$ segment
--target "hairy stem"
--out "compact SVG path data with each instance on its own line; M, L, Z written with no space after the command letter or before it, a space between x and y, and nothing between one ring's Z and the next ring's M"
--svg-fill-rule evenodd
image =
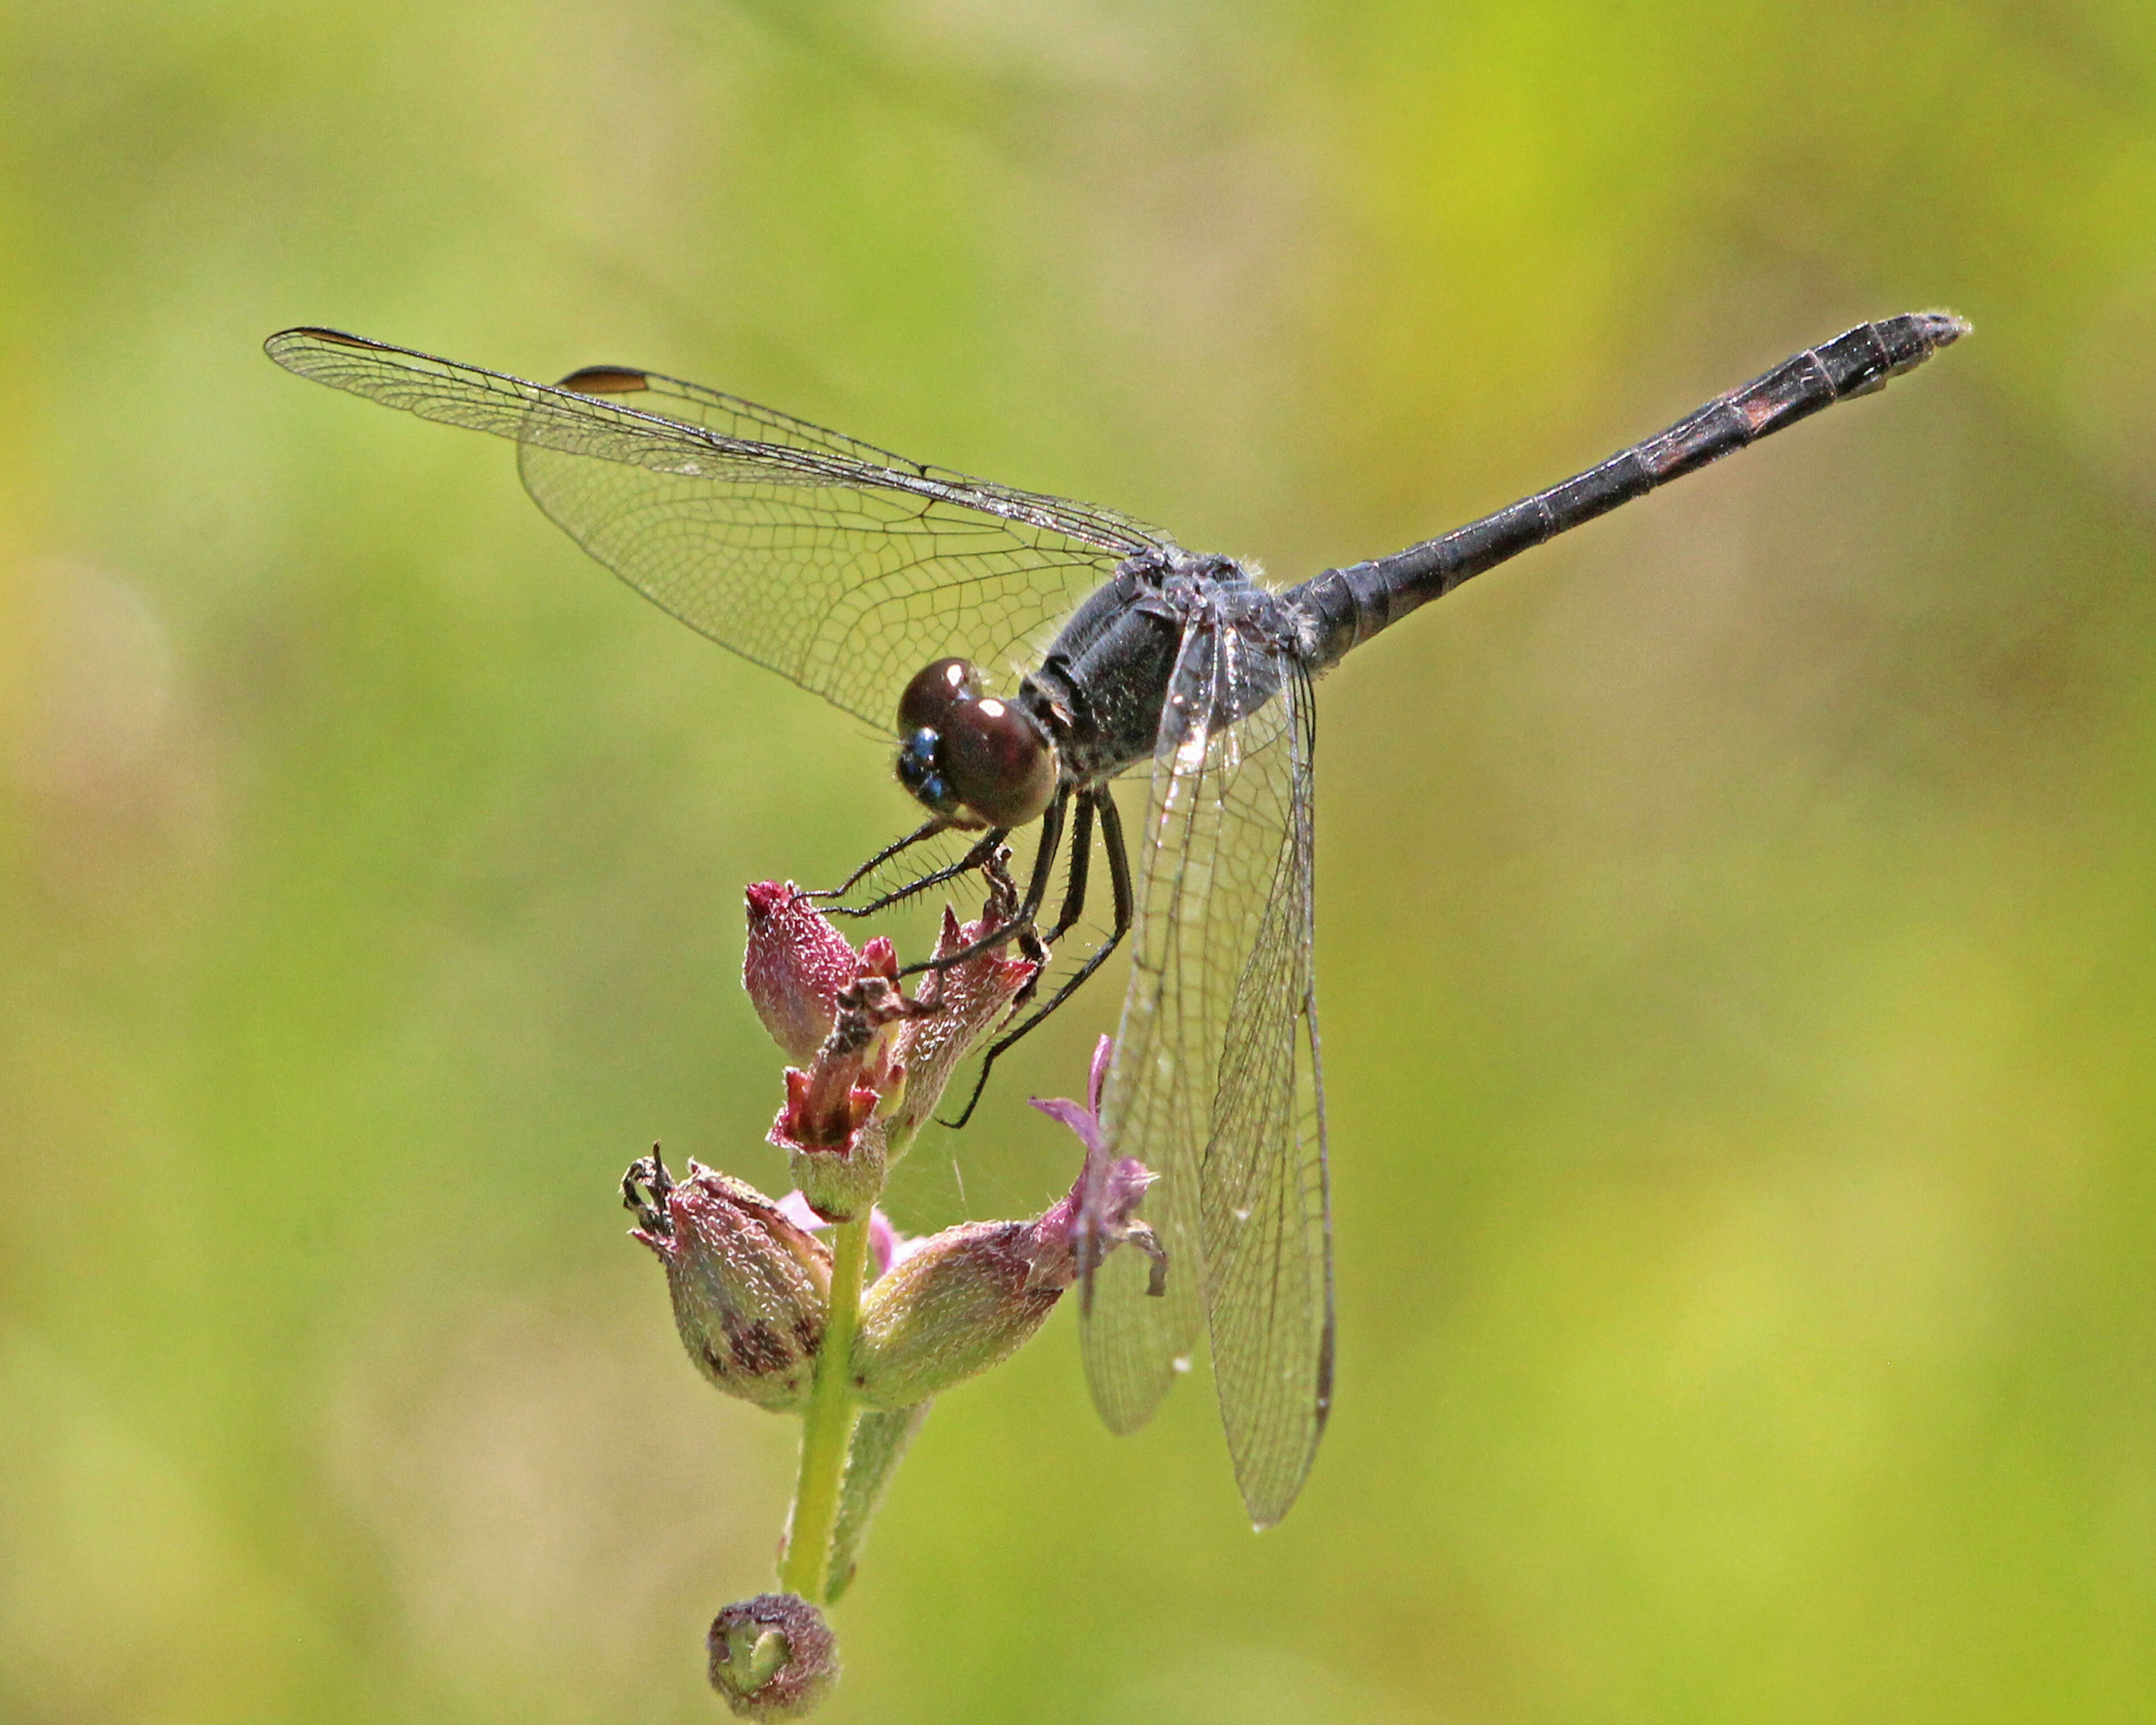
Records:
M870 1223L866 1215L834 1228L829 1313L809 1404L804 1419L798 1478L780 1583L785 1589L819 1604L827 1603L833 1540L855 1412L850 1363L869 1245Z

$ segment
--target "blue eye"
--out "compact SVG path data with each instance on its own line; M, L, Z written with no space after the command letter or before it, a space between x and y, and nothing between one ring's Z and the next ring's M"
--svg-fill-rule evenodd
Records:
M932 729L922 728L915 731L902 742L899 751L896 769L899 776L910 789L915 789L935 774L937 735Z
M901 742L896 765L897 778L908 792L933 812L946 816L955 816L959 807L937 760L941 741L936 730L925 727L915 731Z

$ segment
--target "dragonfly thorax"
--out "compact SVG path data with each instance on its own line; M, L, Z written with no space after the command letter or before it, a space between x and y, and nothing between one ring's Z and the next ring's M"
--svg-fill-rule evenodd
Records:
M978 670L968 660L954 658L934 661L911 680L900 701L896 775L909 793L936 814L959 828L1015 827L1032 822L1044 814L1054 795L1059 775L1055 748L1038 722L1017 703L981 694Z

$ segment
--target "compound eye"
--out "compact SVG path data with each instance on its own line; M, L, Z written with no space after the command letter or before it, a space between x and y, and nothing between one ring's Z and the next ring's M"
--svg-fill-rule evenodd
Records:
M903 692L898 708L899 731L902 737L909 737L923 729L942 731L956 704L975 700L980 692L980 679L977 668L963 658L947 658L933 662L915 675Z
M954 795L939 761L940 739L935 731L925 728L914 732L901 743L896 765L896 775L906 789L933 813L958 826L973 825Z
M941 757L951 788L957 798L993 827L1016 827L1036 819L1048 806L1058 780L1055 752L1038 726L1024 711L1008 702L993 698L961 701L952 705L942 727Z

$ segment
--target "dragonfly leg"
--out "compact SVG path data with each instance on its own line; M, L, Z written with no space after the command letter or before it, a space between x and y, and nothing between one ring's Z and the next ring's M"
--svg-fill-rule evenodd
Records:
M939 1122L955 1130L966 1125L983 1095L995 1060L1050 1016L1095 973L1126 937L1135 921L1135 895L1119 817L1106 786L1085 793L1078 821L1074 826L1074 841L1091 824L1086 816L1097 811L1102 845L1109 864L1114 902L1114 925L1109 936L1042 1006L991 1045L986 1053L968 1101L957 1118ZM1085 865L1075 850L1071 867L1079 910L1082 910ZM1067 897L1065 917L1055 932L1060 935L1076 917Z
M1091 792L1078 796L1070 839L1068 886L1056 924L1041 938L1051 947L1075 926L1084 909L1096 809Z
M956 952L905 966L898 973L901 977L951 968L1034 928L1060 845L1065 819L1072 793L1067 786L1060 788L1043 817L1034 865L1024 898L1014 915L1006 922ZM1003 837L1008 829L993 836Z
M1064 902L1055 927L1043 936L1027 930L1019 935L1021 953L1036 965L1036 972L1010 1004L1013 1014L1024 1010L1033 1000L1050 957L1050 947L1075 924L1084 910L1095 812L1090 795L1081 793L1077 796L1070 840L1068 881Z
M830 889L803 891L799 896L810 900L842 897L866 876L904 850L944 831L949 824L937 817L927 822L921 828L882 848L852 872L839 886Z
M830 914L859 918L874 915L920 893L980 868L993 856L1009 833L1008 829L992 829L956 862L928 873L856 906L831 906ZM865 873L916 841L945 829L940 823L932 823L864 865L843 887L833 890L834 895L845 891Z
M1018 929L1015 937L1020 956L1033 964L1034 971L1013 998L1007 1013L1021 1012L1032 1000L1050 960L1051 953L1036 924ZM1005 903L1016 904L1021 896L1007 869L1010 854L1008 849L1001 849L983 863L981 870L991 885L990 908L996 902L993 893L1000 890Z

